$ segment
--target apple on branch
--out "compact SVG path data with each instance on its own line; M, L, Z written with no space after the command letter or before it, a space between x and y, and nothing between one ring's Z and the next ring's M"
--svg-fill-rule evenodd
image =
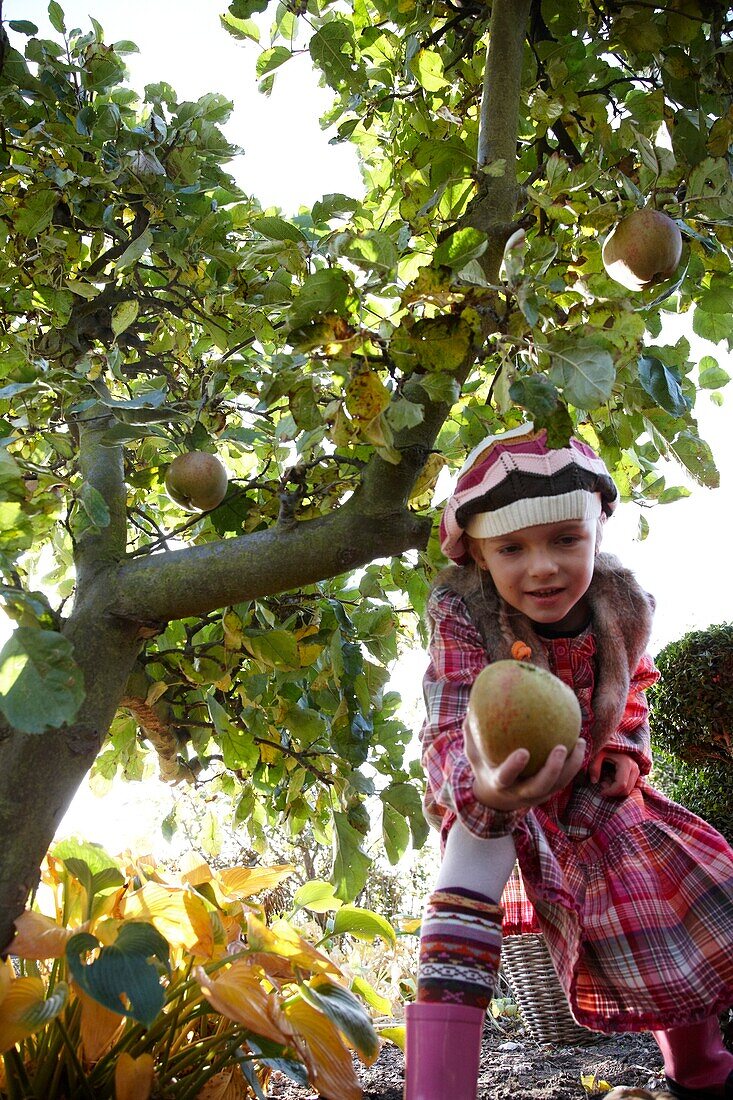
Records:
M618 223L606 239L602 251L603 264L608 275L629 290L638 291L673 275L679 264L682 252L682 237L678 226L668 215L650 208L637 209Z
M187 511L208 511L218 506L225 497L228 483L228 474L222 462L214 455L201 451L191 451L177 456L171 463L165 475L165 484L166 490L171 499Z

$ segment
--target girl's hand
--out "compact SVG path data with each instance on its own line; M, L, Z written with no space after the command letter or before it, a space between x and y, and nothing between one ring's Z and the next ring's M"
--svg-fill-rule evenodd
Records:
M499 766L492 766L484 755L482 747L466 722L464 726L465 751L474 774L474 793L477 800L490 808L503 812L510 812L539 805L557 791L567 786L582 766L585 750L585 742L581 737L569 756L566 747L556 746L550 753L544 766L538 773L530 778L520 780L519 776L529 760L529 752L523 748L515 751Z
M601 751L591 762L588 772L588 776L591 783L600 783L602 796L612 798L627 797L637 785L640 775L640 769L635 760L627 754ZM610 765L607 769L604 765ZM604 771L611 773L606 775Z

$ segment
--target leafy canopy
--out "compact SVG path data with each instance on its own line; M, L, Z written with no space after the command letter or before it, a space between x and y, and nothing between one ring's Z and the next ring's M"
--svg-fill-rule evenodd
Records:
M360 153L364 196L328 195L290 219L241 192L226 167L236 153L221 132L232 106L216 93L183 103L165 82L129 89L123 60L134 43L107 43L96 19L88 31L67 27L58 2L48 7L56 38L44 39L22 18L10 23L0 74L3 139L0 148L0 556L4 601L22 629L0 657L1 704L7 721L30 734L71 721L82 696L73 651L62 635L66 601L74 591L79 548L117 523L116 503L91 482L78 442L88 424L100 426L102 447L124 455L126 559L155 561L160 550L242 539L242 571L248 568L246 536L320 520L344 505L378 457L387 476L406 462L409 440L440 430L410 495L410 508L430 513L436 478L488 432L532 416L560 444L575 427L603 453L626 499L663 504L687 492L668 480L676 464L704 485L717 485L717 470L693 417L701 389L720 403L729 374L711 355L696 364L686 339L665 343L664 312L688 313L695 334L733 346L730 26L726 6L704 0L659 4L546 0L531 5L518 117L516 221L498 224L487 198L509 169L488 147L479 158L481 93L492 4L471 2L233 0L221 23L231 35L262 42L255 70L264 94L294 54L305 49L334 98L325 121ZM366 799L380 792L385 843L391 859L424 839L417 766L404 759L410 733L398 718L387 674L401 634L414 634L439 557L434 539L409 559L376 560L360 572L301 586L284 559L269 593L154 626L96 767L99 777L143 774L138 731L156 747L167 779L204 778L236 804L235 816L261 844L269 823L283 819L295 835L310 821L319 840L332 843L341 897L357 894L368 872ZM634 295L607 278L601 260L602 240L618 219L646 202L669 213L684 235L683 263L670 281ZM184 516L164 492L165 471L177 452L215 450L232 475L224 504L207 515ZM492 267L496 240L508 241L501 272ZM489 82L503 81L501 50Z

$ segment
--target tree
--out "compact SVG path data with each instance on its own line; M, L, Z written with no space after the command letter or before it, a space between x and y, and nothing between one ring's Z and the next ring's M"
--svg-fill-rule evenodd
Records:
M141 738L154 745L170 780L205 775L237 800L236 816L256 834L278 817L296 833L307 819L320 840L334 842L334 879L343 898L358 893L367 875L365 799L378 793L390 857L423 839L418 770L403 758L409 733L394 716L395 697L385 689L399 623L415 623L438 558L430 505L435 478L487 432L532 416L560 444L575 426L603 452L626 498L649 504L673 500L685 491L667 483L665 460L673 459L706 485L717 484L714 460L693 419L697 389L719 390L729 378L713 359L692 363L688 342L658 343L664 310L691 312L696 333L731 345L731 55L727 6L703 0L657 3L609 0L361 1L350 8L321 0L268 7L268 0L233 0L222 22L237 38L258 38L258 12L275 20L256 68L264 93L296 49L305 49L335 95L328 121L360 151L366 187L363 199L331 194L288 221L240 192L223 167L233 154L219 128L232 106L214 93L184 104L161 82L139 97L124 84L127 42L107 43L95 19L89 32L66 28L60 5L48 9L59 40L43 40L26 20L11 21L2 40L0 167L2 178L0 457L0 545L4 601L19 626L0 656L0 833L0 943L7 944L57 823L88 767L136 773ZM602 239L618 219L646 201L675 218L685 238L682 263L672 280L633 294L608 279L601 262ZM213 511L184 516L164 492L165 471L177 453L215 451L231 473L226 499Z

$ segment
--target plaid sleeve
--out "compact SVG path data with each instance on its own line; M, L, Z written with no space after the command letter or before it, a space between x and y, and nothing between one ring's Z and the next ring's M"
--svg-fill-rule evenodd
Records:
M428 608L431 626L430 662L423 681L426 719L421 731L422 759L428 783L425 805L426 815L433 823L446 822L446 815L458 817L469 831L480 837L503 835L512 829L524 813L501 813L479 803L473 795L473 773L464 751L463 724L471 687L477 675L488 662L486 650L462 600L450 591L438 589L432 594Z
M659 679L659 674L650 655L644 654L631 680L625 711L616 733L603 747L603 751L624 753L632 756L639 767L641 775L647 775L651 769L652 763L648 717L648 705L644 692Z

